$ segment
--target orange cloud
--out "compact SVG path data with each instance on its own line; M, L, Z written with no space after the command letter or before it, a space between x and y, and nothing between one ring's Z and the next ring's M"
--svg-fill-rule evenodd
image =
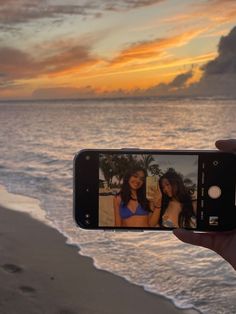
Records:
M210 57L216 56L209 62L205 63L204 67L197 66L187 70L183 71L172 72L172 77L169 77L168 82L161 81L148 86L139 85L137 88L128 88L133 74L125 75L121 74L115 77L115 80L111 80L111 84L113 84L113 89L105 88L99 91L94 89L94 85L90 85L83 89L79 88L69 89L60 89L56 88L52 89L37 90L34 94L35 97L41 97L44 95L54 97L55 93L59 97L63 97L63 95L71 95L71 97L96 97L103 97L150 96L161 95L165 96L170 95L176 95L189 96L193 95L197 96L206 95L218 95L235 96L235 67L233 66L235 62L235 51L236 47L235 43L236 31L236 27L234 27L229 34L220 40L219 45L218 53L212 54L207 54L196 57L195 64L207 61ZM146 74L137 77L140 83L143 78L146 83ZM119 83L119 88L114 85L115 81ZM101 78L98 82L103 82L105 78ZM151 78L150 71L148 77ZM190 57L189 61L193 61ZM183 60L179 60L181 63ZM166 73L170 74L170 71Z
M149 61L153 59L159 59L166 54L166 50L171 48L183 46L184 45L204 31L206 29L198 29L192 30L172 37L166 38L156 39L152 41L147 41L139 43L134 44L127 48L121 51L120 54L111 61L111 66L121 66L128 63L133 62L138 62Z
M2 71L6 73L12 79L31 79L47 77L57 79L64 83L69 80L77 79L79 75L86 78L94 78L109 76L114 76L125 73L133 73L143 71L149 71L156 68L175 66L175 62L181 62L169 58L166 49L176 47L186 44L190 40L199 34L203 30L194 30L175 36L168 38L157 39L152 41L133 44L129 47L120 52L118 56L110 61L91 55L89 46L77 46L75 41L56 41L53 43L46 43L40 46L34 58L28 53L23 52L19 50L9 48L5 48L0 49L0 57L4 51L5 59L4 64L0 61ZM21 60L21 62L17 62L13 60ZM131 65L135 62L135 68ZM161 64L157 65L158 59Z
M0 58L1 80L2 84L8 85L18 80L27 79L33 79L44 76L50 76L54 77L70 73L74 68L78 72L84 68L89 68L98 62L98 60L90 55L89 48L77 45L79 46L68 46L67 49L59 50L55 53L53 53L49 56L34 56L28 52L14 48L8 47L4 47L0 48Z

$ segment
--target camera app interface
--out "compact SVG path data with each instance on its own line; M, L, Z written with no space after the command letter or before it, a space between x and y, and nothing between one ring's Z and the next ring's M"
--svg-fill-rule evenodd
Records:
M174 228L188 228L195 229L197 225L196 219L198 175L198 156L194 155L167 155L145 154L111 154L99 154L99 227L122 227L171 229Z

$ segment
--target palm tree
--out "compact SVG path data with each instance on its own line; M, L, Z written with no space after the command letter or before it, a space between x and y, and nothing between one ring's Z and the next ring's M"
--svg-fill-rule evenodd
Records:
M160 177L161 176L163 175L163 172L160 168L158 164L153 164L149 167L149 171L151 172L151 175L155 175Z
M150 170L151 163L155 160L154 159L152 155L148 155L144 154L146 155L141 155L140 165L145 169L146 169L146 171Z
M188 190L190 194L194 194L195 190L196 192L197 187L195 183L194 184L190 178L185 178L184 180L184 184Z
M111 185L112 179L114 175L114 164L112 158L112 156L106 155L102 155L99 162L100 168L102 170L104 177L107 182L109 188Z

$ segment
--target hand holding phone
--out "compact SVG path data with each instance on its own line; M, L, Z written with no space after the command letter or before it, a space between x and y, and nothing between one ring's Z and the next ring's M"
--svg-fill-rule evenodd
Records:
M210 249L214 251L223 257L226 261L230 263L236 271L236 253L235 249L236 245L236 229L231 231L221 232L209 232L201 233L180 229L175 229L174 232L175 236L184 242L195 245L204 247ZM216 142L216 147L223 152L236 152L236 142L235 138L230 140L220 140Z
M162 191L161 193L159 182L158 182L156 190L154 191L153 204L155 208L157 208L161 207L162 201Z

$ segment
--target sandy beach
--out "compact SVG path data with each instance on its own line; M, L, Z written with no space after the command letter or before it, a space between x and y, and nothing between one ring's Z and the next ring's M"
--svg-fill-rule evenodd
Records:
M99 210L99 225L102 226L114 226L115 224L114 218L114 214L113 201L114 197L113 195L110 195L106 196L99 196L99 208L102 210Z
M105 271L98 270L94 267L91 259L78 254L78 248L70 245L65 244L66 238L56 230L32 218L27 214L14 211L0 207L0 252L1 256L0 273L0 314L27 313L31 314L38 313L58 313L63 314L84 313L105 313L109 314L124 313L196 313L192 310L180 311L171 302L159 296L146 292L142 288L132 284L123 279Z

